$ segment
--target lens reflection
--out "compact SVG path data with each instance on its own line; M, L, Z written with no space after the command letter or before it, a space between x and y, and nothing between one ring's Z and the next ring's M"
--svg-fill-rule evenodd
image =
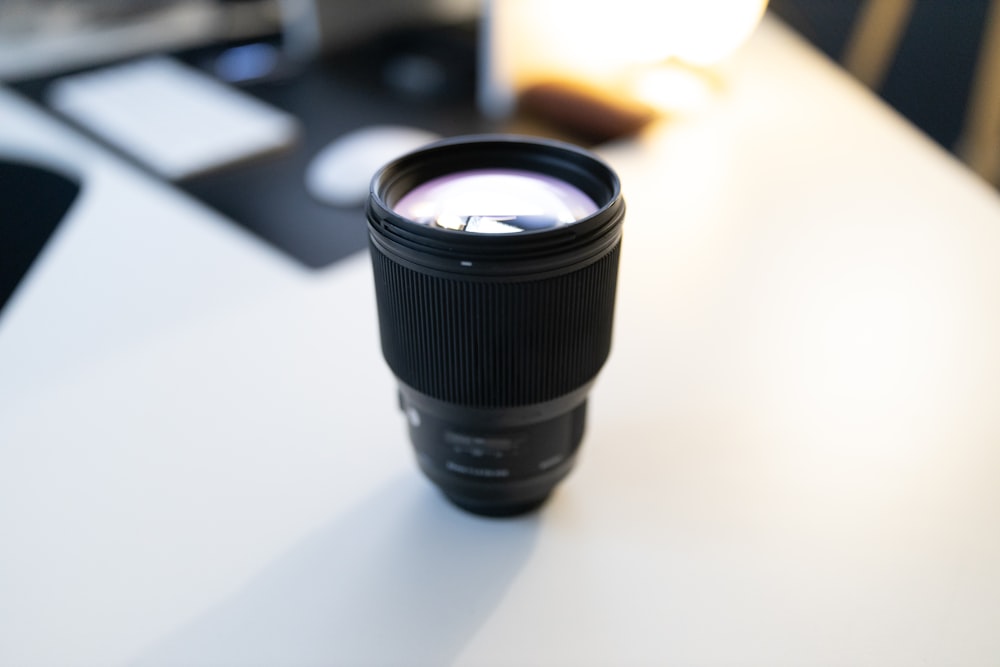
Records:
M401 198L393 208L396 213L414 222L439 228L483 234L501 234L541 230L572 224L596 212L599 208L592 199L578 188L566 182L537 172L509 169L477 169L457 172L430 180L416 187Z

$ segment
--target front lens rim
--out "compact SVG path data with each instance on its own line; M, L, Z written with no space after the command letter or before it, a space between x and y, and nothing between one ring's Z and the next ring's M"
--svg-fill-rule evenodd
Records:
M559 141L514 135L472 135L442 140L402 156L384 166L373 176L367 208L367 215L372 241L388 252L425 269L460 273L467 276L557 271L595 259L620 240L624 203L618 176L604 161L574 145ZM523 231L516 234L477 234L431 226L412 221L393 210L398 199L418 185L447 174L477 168L516 168L554 176L578 188L594 200L597 210L572 224L544 229Z
M621 187L617 175L603 160L573 144L550 139L520 135L498 134L479 134L441 139L398 157L385 165L373 175L369 194L391 210L401 196L417 185L430 179L471 168L521 168L556 177L579 187L597 203L601 212L601 201L611 202L619 197ZM572 159L579 168L585 165L592 175L596 169L603 171L603 187L590 178L581 180L579 171L573 176ZM418 164L424 175L412 181L407 180L409 170ZM391 179L386 178L386 172L399 174ZM532 168L524 164L543 166L549 168ZM530 155L531 162L526 163L525 158Z

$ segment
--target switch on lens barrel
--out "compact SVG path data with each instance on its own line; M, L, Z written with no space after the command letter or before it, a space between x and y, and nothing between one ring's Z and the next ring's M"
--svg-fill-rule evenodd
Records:
M458 506L478 514L502 516L521 513L538 507L571 470L583 436L589 390L609 354L625 205L617 176L604 162L576 146L547 140L502 136L477 136L445 140L403 156L382 168L374 177L367 209L382 351L398 382L400 402L420 469Z

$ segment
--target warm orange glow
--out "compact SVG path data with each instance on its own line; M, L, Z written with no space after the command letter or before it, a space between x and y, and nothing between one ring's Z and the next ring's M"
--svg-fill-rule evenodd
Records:
M679 111L700 107L711 94L714 83L703 69L728 57L747 39L759 23L768 0L616 0L612 4L590 0L496 0L491 3L490 16L492 37L490 75L494 84L513 93L542 82L583 83L591 89L603 90L617 100L632 99L660 110Z
M638 69L626 82L626 93L638 101L655 109L676 112L685 112L694 111L707 105L720 84L710 71L704 68L696 68L672 62Z
M590 81L606 81L630 67L675 59L689 64L708 65L723 59L741 45L757 25L767 4L766 0L617 0L613 3L572 0L499 0L493 4L495 26L500 36L501 56L511 64L516 80L531 82L556 75Z

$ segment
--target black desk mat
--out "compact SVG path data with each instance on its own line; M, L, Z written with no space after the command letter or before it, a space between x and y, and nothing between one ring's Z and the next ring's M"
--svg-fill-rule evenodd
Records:
M69 176L52 171L42 166L25 162L0 159L0 312L75 200L80 190L80 185Z

